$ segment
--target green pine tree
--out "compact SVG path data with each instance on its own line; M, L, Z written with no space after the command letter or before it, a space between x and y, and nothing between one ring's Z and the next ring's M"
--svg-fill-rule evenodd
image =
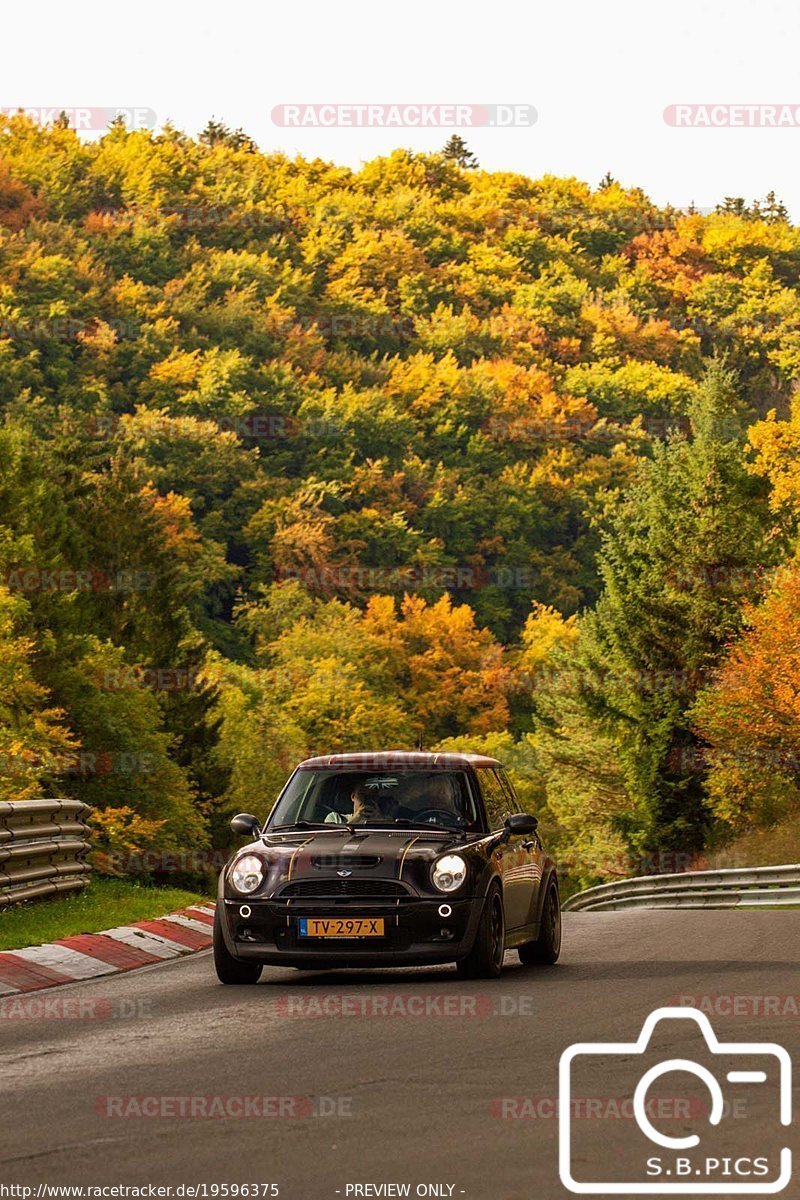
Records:
M241 149L246 149L252 152L257 152L257 146L253 139L240 128L233 130L223 123L211 117L199 137L200 142L211 146L222 145L236 150Z
M444 158L454 162L459 166L466 169L475 169L479 167L478 159L471 151L462 137L453 133L445 144L441 152Z
M692 435L660 443L610 517L598 559L603 591L595 609L584 618L577 647L560 682L561 697L549 699L549 724L556 729L569 708L575 725L575 704L598 742L609 737L619 762L628 798L627 810L617 812L613 824L634 851L697 850L704 844L710 820L703 793L702 749L690 727L689 706L740 626L742 598L758 589L764 567L777 550L767 544L768 521L762 485L747 473L743 462L732 376L720 362L713 362L690 415ZM587 757L587 796L597 766Z

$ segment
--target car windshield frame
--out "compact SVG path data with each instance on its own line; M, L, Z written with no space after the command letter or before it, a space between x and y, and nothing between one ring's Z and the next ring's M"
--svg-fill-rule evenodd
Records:
M478 792L467 768L450 766L445 768L410 766L388 767L381 771L342 767L300 767L295 770L278 797L264 825L263 834L294 831L339 831L347 833L368 830L392 830L443 833L453 837L484 832L485 819ZM421 812L437 809L452 815L453 821L417 819L414 811L401 803L394 815L382 814L353 819L353 813L340 813L341 819L319 820L319 804L324 804L331 812L340 809L355 783L380 779L391 778L392 786L376 788L376 794L385 796L397 785L402 798L408 799L408 789L399 788L401 779L418 778L420 792L432 781L447 780L443 792L449 791L453 808L432 798L427 805L420 794L415 797L416 811ZM342 787L331 789L332 780L342 779ZM333 791L334 805L326 805Z

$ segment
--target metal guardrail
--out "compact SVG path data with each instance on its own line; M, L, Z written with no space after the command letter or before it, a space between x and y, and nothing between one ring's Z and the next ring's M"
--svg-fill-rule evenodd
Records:
M800 865L777 866L699 871L637 877L590 888L569 898L562 906L564 911L596 911L632 908L674 908L679 907L704 908L800 906Z
M85 886L90 881L90 867L84 859L90 848L89 829L86 821L90 808L80 801L63 799L43 799L15 802L0 802L0 908L24 900L57 893L75 891Z

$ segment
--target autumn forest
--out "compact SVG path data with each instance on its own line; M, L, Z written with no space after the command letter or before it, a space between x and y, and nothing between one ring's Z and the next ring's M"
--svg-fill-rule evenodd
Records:
M471 749L497 754L509 768L524 806L537 814L573 885L696 862L753 838L790 838L800 807L800 239L779 199L722 198L714 213L658 207L633 185L486 172L452 147L428 156L400 149L359 169L262 153L245 134L212 122L198 140L168 126L156 134L113 125L97 142L14 115L0 126L0 800L72 795L93 805L99 865L136 875L165 855L208 856L230 844L229 815L241 810L265 813L295 762L314 752L386 748Z

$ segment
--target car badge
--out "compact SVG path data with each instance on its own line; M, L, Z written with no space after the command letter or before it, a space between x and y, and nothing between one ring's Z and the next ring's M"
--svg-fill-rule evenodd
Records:
M341 877L347 877L352 874L352 870L338 870L337 875Z

